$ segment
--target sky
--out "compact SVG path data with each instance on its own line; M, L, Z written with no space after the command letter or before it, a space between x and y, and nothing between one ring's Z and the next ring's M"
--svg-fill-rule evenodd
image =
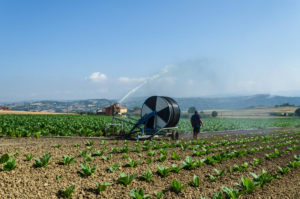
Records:
M107 98L120 100L130 92L127 98L141 96L161 95L173 97L217 97L262 94L293 96L300 96L300 11L300 1L294 0L260 0L196 1L159 0L145 1L135 0L121 1L114 0L110 1L44 0L0 0L0 103L33 100L67 100Z

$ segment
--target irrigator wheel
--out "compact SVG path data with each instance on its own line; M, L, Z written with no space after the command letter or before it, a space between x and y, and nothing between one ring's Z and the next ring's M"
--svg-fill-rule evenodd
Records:
M175 127L177 124L180 118L180 109L178 105L172 98L160 96L152 96L145 101L142 107L141 113L141 117L143 117L148 114L149 114L155 110L158 114L152 117L145 123L145 127L151 129L158 129L170 127Z

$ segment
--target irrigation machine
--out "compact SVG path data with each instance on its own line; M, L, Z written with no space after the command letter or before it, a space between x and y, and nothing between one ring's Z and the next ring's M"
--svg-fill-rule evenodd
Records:
M114 126L120 126L121 128L119 133L118 138L123 139L149 139L165 137L172 137L172 139L178 139L178 129L177 125L179 121L180 117L180 109L176 101L169 97L161 96L152 96L147 99L142 105L140 119L128 116L124 117L120 117L117 110L112 110L113 114L112 123L105 123L104 134L106 135L109 128L115 129ZM131 125L132 127L127 133L124 129L124 123Z

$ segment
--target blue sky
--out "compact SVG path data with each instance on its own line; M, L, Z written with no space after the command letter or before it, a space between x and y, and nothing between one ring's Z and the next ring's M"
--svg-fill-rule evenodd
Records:
M278 95L300 96L300 22L300 1L292 1L186 1L64 1L0 0L0 91L0 102L47 99L54 100L86 99L93 98L109 98L120 99L132 89L142 84L144 85L131 96L166 95L176 97L244 95L263 93Z

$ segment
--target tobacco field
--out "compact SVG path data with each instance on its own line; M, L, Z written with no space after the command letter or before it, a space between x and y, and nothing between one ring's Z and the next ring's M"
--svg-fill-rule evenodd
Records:
M142 141L88 139L76 138L12 138L4 137L0 138L0 192L1 198L138 198L192 198L201 199L244 198L300 198L300 128L291 128L286 130L280 129L268 131L258 130L250 134L219 132L201 134L199 140L193 140L182 138L176 141L166 139Z

